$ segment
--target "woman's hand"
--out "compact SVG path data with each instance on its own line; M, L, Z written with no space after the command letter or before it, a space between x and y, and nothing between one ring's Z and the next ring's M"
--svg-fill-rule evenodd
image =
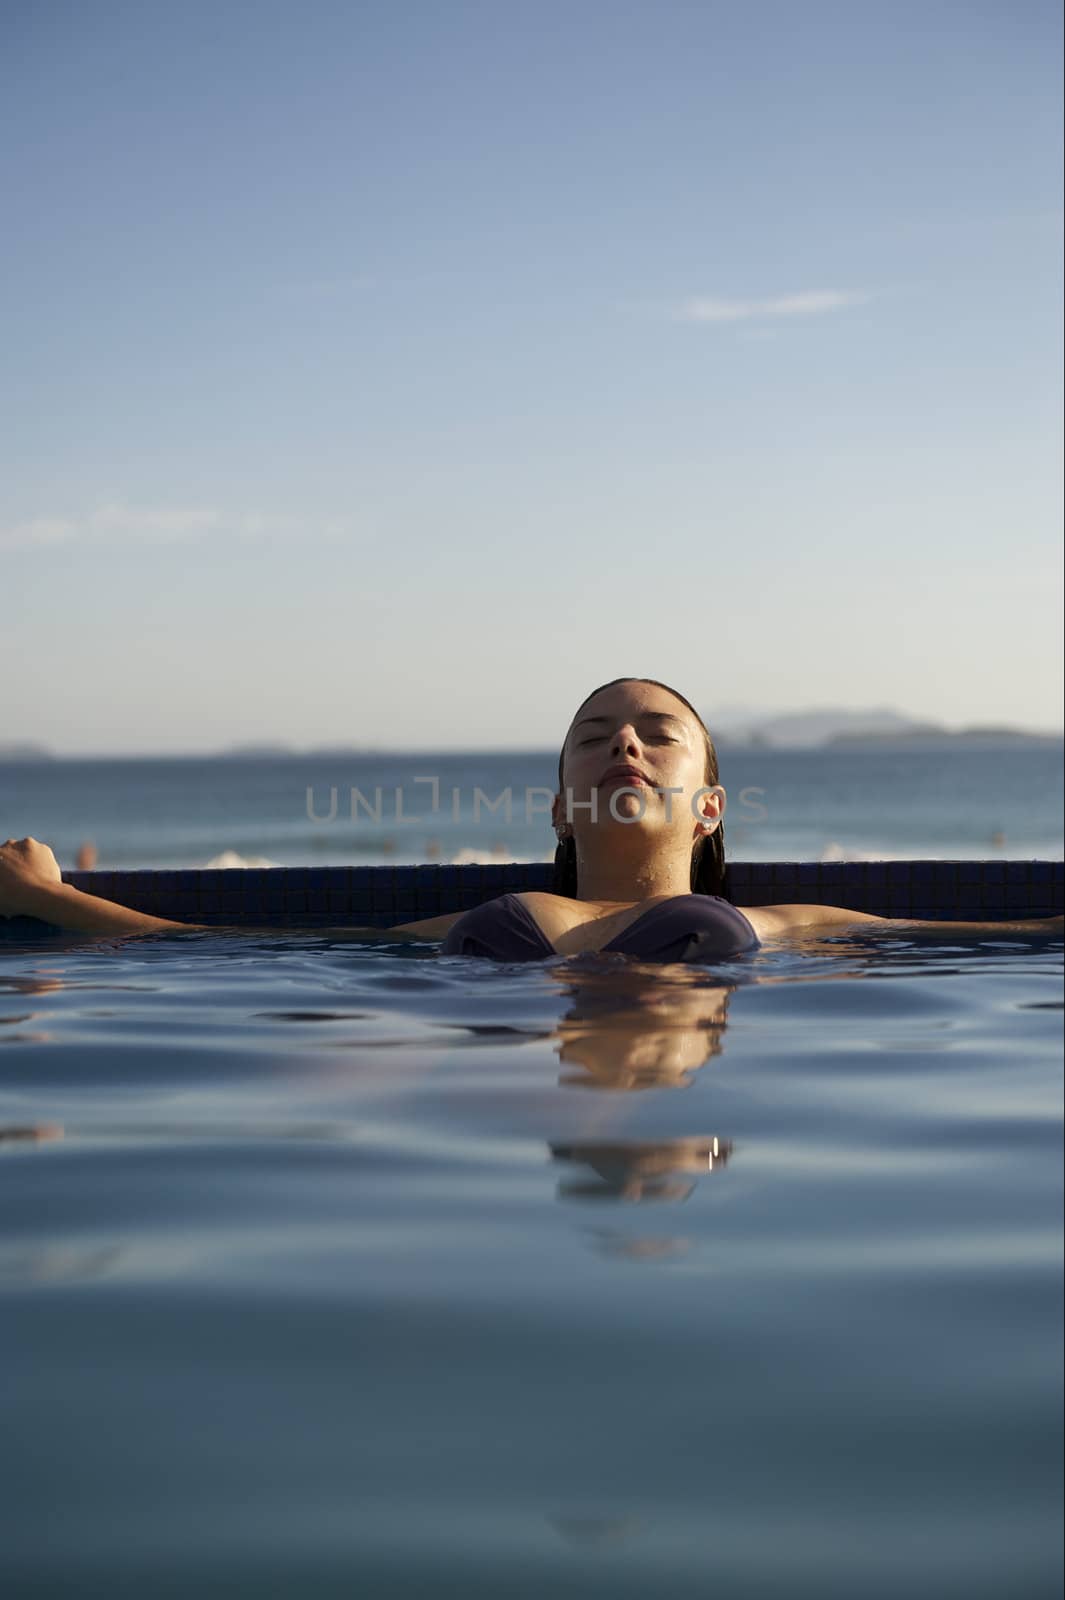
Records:
M113 935L140 934L161 931L192 929L206 931L198 925L178 923L154 917L83 892L63 882L60 868L50 848L31 837L20 840L8 839L0 848L0 917L25 915L52 926L72 931Z
M23 914L27 896L42 886L62 884L61 870L50 847L30 837L19 840L9 839L0 846L0 916L13 916Z

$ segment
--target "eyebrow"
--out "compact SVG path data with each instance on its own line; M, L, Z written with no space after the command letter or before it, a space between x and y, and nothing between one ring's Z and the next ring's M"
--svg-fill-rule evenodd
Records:
M680 727L684 725L681 719L670 713L656 712L646 712L641 714L642 720L655 720L676 722ZM609 722L615 719L605 716L583 718L573 726L575 730L586 723L600 723Z

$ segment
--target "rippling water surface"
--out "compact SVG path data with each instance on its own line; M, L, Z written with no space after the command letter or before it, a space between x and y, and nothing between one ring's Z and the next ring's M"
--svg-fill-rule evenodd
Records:
M703 970L598 956L521 967L437 956L433 947L191 933L171 938L7 948L0 960L4 1571L17 1595L615 1596L726 1592L731 1596L1058 1596L1061 1580L1061 943L1035 939L961 946L834 940Z

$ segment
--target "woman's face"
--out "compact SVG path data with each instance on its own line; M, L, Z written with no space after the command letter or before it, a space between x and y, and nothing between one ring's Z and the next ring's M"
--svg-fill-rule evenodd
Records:
M716 796L701 796L693 813L692 799L706 784L706 744L700 725L688 708L668 691L651 684L628 680L603 690L580 709L568 733L563 753L563 793L556 798L553 816L556 827L563 823L579 837L592 816L587 803L595 793L598 823L612 828L622 822L656 830L681 831L688 840L695 836L699 816L711 820L719 814L720 802ZM567 791L572 791L572 816L566 817ZM635 773L614 775L611 769L629 766ZM630 786L634 793L615 793Z

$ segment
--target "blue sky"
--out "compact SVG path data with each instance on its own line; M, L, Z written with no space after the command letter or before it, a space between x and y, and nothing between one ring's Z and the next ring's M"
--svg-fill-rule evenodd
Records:
M886 705L923 717L1061 727L1061 15L1057 4L454 4L4 4L0 5L0 167L4 204L0 518L5 698L0 740L36 739L63 751L179 751L266 740L423 747L554 746L587 690L625 672L671 681L714 722L715 709Z

